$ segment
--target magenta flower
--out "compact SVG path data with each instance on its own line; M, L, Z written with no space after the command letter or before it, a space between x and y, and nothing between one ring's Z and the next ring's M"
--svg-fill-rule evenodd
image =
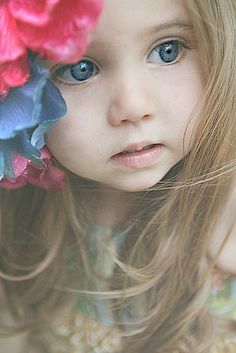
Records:
M53 166L50 153L41 147L45 146L44 135L60 117L65 115L66 111L65 103L59 92L47 76L47 72L37 60L38 54L50 60L62 63L71 63L79 61L86 50L88 45L88 33L96 24L101 8L101 0L0 0L0 121L1 125L0 134L0 188L15 189L23 186L28 183L39 186L48 190L63 187L64 173Z
M101 0L46 0L42 1L34 0L29 1L21 0L9 0L11 13L17 19L20 38L28 48L52 60L63 62L75 62L80 59L87 47L88 43L88 38L87 33L95 26L97 18L101 9Z
M15 178L3 178L0 182L0 188L11 190L17 189L26 185L27 184L31 184L43 188L47 190L59 189L63 187L64 183L64 172L60 170L54 166L52 160L51 161L52 156L48 149L45 146L41 151L41 158L45 165L46 166L38 166L34 165L31 161L20 155L16 153L13 159L13 166L14 170Z
M29 76L29 72L27 64L27 55L26 51L25 46L19 37L18 32L17 25L15 20L12 16L9 10L9 0L0 0L0 26L1 30L0 35L0 97L2 101L9 91L9 87L15 87L24 84L27 80Z
M14 87L22 84L26 82L29 76L29 71L26 64L27 56L27 48L49 59L63 63L70 63L78 61L81 57L86 49L88 44L88 31L94 27L101 9L101 0L32 0L28 1L24 0L0 0L0 92L4 98L8 91L9 87ZM16 78L14 81L11 74L13 66Z
M29 75L28 58L26 54L22 56L17 60L10 62L2 64L0 64L0 101L3 101L6 97L9 91L10 86L11 87L15 87L20 86L26 83L29 78L30 74Z

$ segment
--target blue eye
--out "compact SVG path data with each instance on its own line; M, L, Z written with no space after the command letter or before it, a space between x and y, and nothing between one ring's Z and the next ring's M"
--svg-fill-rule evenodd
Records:
M79 63L71 65L63 66L55 70L52 74L52 78L58 79L67 83L82 83L89 80L91 78L96 75L98 71L98 67L91 61L87 59L82 59Z
M176 61L184 46L184 44L179 40L172 40L158 45L152 50L148 56L148 62L153 63L157 63L155 62L166 64L170 64Z

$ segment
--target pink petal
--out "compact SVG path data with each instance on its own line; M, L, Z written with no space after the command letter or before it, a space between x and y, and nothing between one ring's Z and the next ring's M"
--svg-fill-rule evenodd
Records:
M47 171L46 170L46 175L43 181L43 187L48 190L59 189L63 188L65 179L65 173L54 166L50 165L49 164Z
M9 91L9 86L5 83L4 78L3 80L0 74L0 103L4 101L4 100L7 96Z
M51 13L57 3L62 0L10 0L10 4L9 4L11 12L14 17L20 21L32 24L32 25L39 26L45 25L50 19Z
M46 166L42 168L42 167L35 166L31 163L28 164L27 169L27 176L26 178L28 183L43 188L47 190L61 189L64 185L65 174L63 171L52 165L52 155L51 153L46 146L41 150L41 158L45 162Z
M41 150L41 157L45 163L45 167L41 167L33 165L31 161L30 161L18 154L15 154L13 158L13 166L14 172L16 177L11 179L3 178L0 182L0 188L11 190L16 189L22 187L28 183L45 189L50 190L61 189L64 185L65 173L61 170L53 166L51 158L52 156L49 150L46 147Z
M79 61L86 51L89 43L88 38L87 32L81 32L75 33L63 41L53 41L53 40L46 42L39 48L34 48L42 57L46 57L50 60L57 62L64 63L71 63Z
M34 27L29 24L21 22L19 24L19 30L24 44L33 50L38 52L43 56L55 61L66 62L75 62L79 60L86 49L88 42L88 31L92 29L95 25L99 14L101 10L101 0L61 0L54 10L50 22L42 28L40 27Z
M35 168L32 164L28 166L27 181L29 183L47 190L59 189L63 187L64 183L64 176L65 176L64 172L55 167L51 165L47 165L47 167L40 170L41 169Z
M26 172L27 164L30 162L25 158L18 154L15 154L13 158L13 169L16 177L14 178L3 178L0 182L0 188L6 189L8 190L12 190L20 188L26 185Z
M52 155L48 148L45 146L40 150L41 154L41 159L46 160L48 160L52 158Z
M25 47L22 41L19 37L19 35L16 22L9 11L9 6L8 4L9 0L0 0L0 29L1 27L0 36L0 63L16 60L18 57L22 56L25 52Z
M0 181L0 188L10 190L12 190L20 188L26 185L26 181L24 177L22 176L17 177L19 178L9 179L5 178Z
M8 63L5 66L5 70L0 74L0 78L6 85L10 87L14 87L22 85L28 81L30 75L28 65L28 58L27 53L16 60Z
M22 156L17 153L16 153L13 158L13 168L15 176L18 177L23 174L26 170L27 166L29 162L26 158Z

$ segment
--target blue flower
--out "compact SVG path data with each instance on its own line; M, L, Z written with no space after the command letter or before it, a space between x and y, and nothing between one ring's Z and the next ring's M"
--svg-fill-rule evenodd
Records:
M44 165L40 158L40 150L45 144L44 135L60 118L66 114L66 104L58 89L48 77L48 71L42 65L38 57L34 54L30 54L30 60L31 76L29 81L24 85L11 89L8 95L4 100L0 102L0 181L3 177L14 178L14 174L12 166L12 157L16 152L30 160L34 163L40 165Z

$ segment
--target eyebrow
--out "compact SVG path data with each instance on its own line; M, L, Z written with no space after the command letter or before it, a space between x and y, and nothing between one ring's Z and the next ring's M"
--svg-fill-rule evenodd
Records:
M183 20L181 20L177 17L174 18L159 24L156 24L150 27L143 33L138 33L139 38L144 35L154 35L160 32L162 32L170 30L180 30L184 31L189 32L192 34L194 33L194 28L192 24L188 23ZM100 46L100 42L95 38L92 38L90 44L90 48ZM91 34L93 34L93 31L91 31Z
M165 22L155 25L154 25L147 29L148 30L144 33L146 34L153 35L159 32L163 32L171 29L174 30L182 30L191 32L195 32L194 31L193 25L190 24L183 21L180 21L178 17L174 19L165 21ZM90 46L94 47L99 43L96 39L92 39L90 43ZM49 60L45 58L42 59L43 64L51 66L53 66ZM50 71L51 67L49 67ZM93 33L93 31L90 32Z
M149 28L146 33L149 34L153 34L171 29L173 30L174 29L184 30L193 32L193 25L189 24L191 23L182 22L177 19L172 19L174 20L164 22L157 25L155 25Z

